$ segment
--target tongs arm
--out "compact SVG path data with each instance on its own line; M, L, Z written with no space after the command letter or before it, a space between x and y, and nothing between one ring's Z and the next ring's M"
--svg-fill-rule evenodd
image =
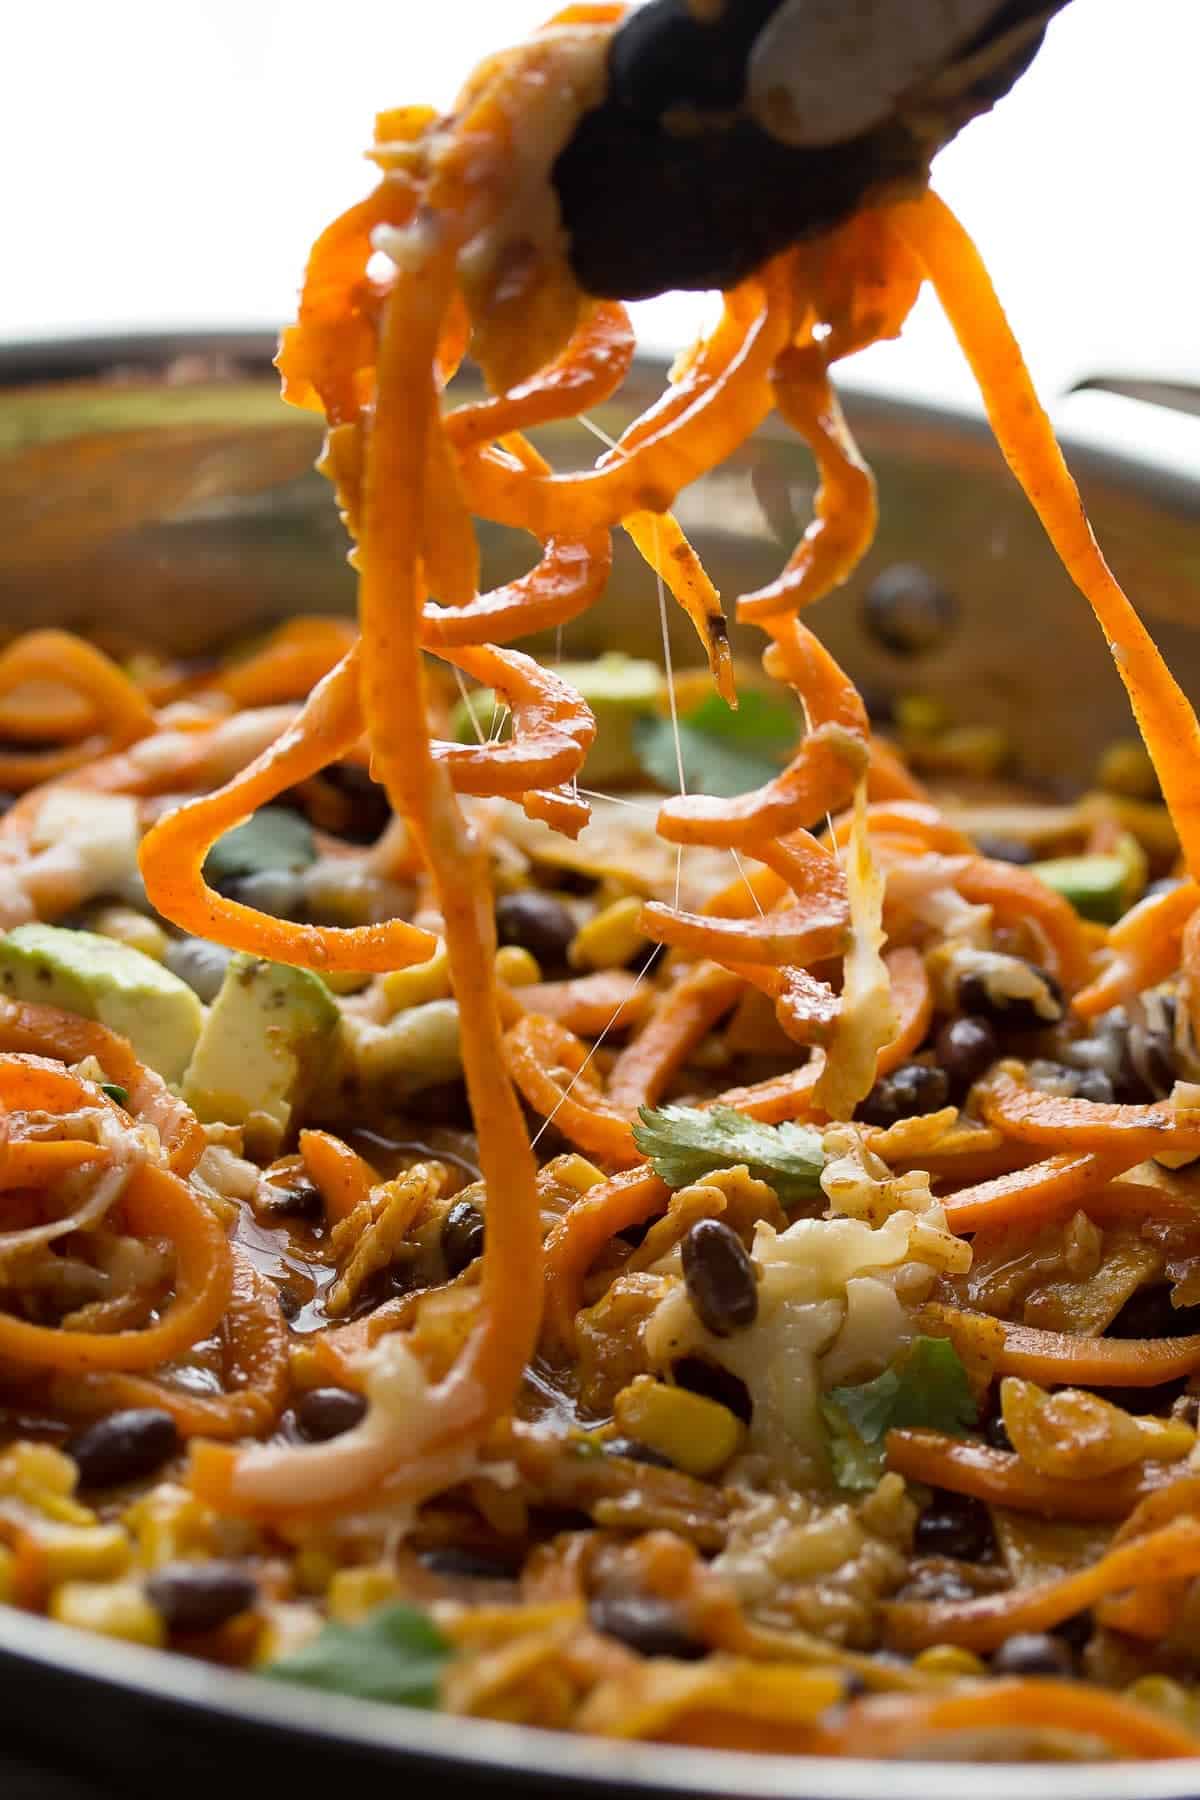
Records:
M826 231L863 207L925 186L932 157L968 122L1005 94L1037 53L1048 21L1068 0L855 0L651 0L631 13L612 38L607 98L583 119L553 170L575 273L587 291L612 298L639 299L673 288L728 288L786 245Z

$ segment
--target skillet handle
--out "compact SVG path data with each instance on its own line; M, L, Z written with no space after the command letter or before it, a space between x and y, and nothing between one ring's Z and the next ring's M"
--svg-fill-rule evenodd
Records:
M1101 375L1084 379L1074 384L1072 392L1088 391L1109 393L1186 414L1200 415L1200 384L1190 382L1136 377L1105 376Z

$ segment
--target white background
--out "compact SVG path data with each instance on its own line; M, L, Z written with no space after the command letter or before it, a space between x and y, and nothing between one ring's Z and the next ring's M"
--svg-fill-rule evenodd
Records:
M359 155L377 108L408 101L447 103L472 60L542 20L549 0L206 0L186 8L176 0L1 0L5 71L0 137L4 230L0 251L0 339L179 325L277 325L288 316L307 244L322 224L364 190L372 176ZM1044 391L1052 395L1086 374L1140 372L1200 380L1200 99L1200 0L1073 0L1029 75L991 117L976 123L938 161L936 182L978 238ZM969 400L971 390L943 323L924 301L900 344L867 352L854 375L897 392ZM695 302L661 301L641 323L649 340L680 339L695 316Z

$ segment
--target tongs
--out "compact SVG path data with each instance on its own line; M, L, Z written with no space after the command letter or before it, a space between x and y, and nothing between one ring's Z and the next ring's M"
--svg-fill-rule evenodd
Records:
M968 122L1005 94L1035 57L1048 22L1068 0L648 0L613 34L605 102L584 116L553 169L576 277L587 291L605 297L637 300L671 289L730 288L786 246L830 229L864 207L922 189L934 155Z

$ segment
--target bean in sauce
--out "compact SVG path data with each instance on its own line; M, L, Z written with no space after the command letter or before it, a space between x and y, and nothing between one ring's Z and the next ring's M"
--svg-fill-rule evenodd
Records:
M575 921L569 909L553 896L533 888L498 897L495 910L498 940L501 945L511 945L529 950L545 971L564 966L568 949L576 933Z
M343 1434L360 1423L366 1414L367 1402L363 1396L351 1390L335 1387L310 1389L299 1401L295 1410L296 1429L300 1436L310 1442L325 1442Z
M950 1092L950 1081L944 1069L915 1062L904 1064L876 1083L857 1110L857 1116L862 1122L886 1128L901 1120L938 1111L947 1104Z
M999 1043L995 1032L986 1018L968 1014L951 1019L942 1027L935 1041L935 1052L938 1063L948 1079L950 1097L957 1101L965 1097L970 1088L988 1070L999 1054Z
M80 1431L65 1443L64 1450L77 1464L80 1488L105 1488L152 1475L178 1452L181 1445L178 1430L171 1414L159 1408L136 1408L115 1412Z
M720 1219L700 1219L690 1228L681 1245L682 1268L689 1299L703 1326L715 1336L727 1336L754 1325L758 1312L757 1278L753 1262L737 1234Z
M1007 1639L993 1655L990 1666L994 1675L1031 1675L1070 1678L1075 1674L1075 1657L1070 1647L1061 1637L1045 1633L1018 1633Z
M633 1593L613 1593L599 1595L590 1602L589 1620L594 1630L616 1639L645 1657L668 1657L678 1660L697 1660L707 1655L707 1646L692 1635L673 1606L658 1596Z
M220 1561L182 1562L166 1565L148 1576L145 1583L146 1595L170 1631L188 1634L215 1630L235 1616L252 1608L258 1600L257 1583L250 1573L235 1563Z
M941 1556L967 1562L978 1562L987 1558L996 1546L990 1514L985 1504L976 1498L935 1489L933 1499L919 1517L914 1534L914 1550L917 1554Z
M482 1254L485 1240L485 1222L482 1215L472 1203L464 1200L456 1202L448 1211L442 1224L441 1245L448 1276L452 1279L459 1275Z

